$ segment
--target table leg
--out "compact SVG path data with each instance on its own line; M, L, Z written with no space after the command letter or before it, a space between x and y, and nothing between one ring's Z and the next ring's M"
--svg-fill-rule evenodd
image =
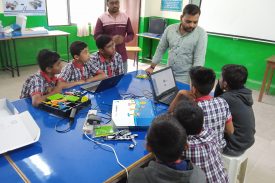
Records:
M15 39L13 39L13 45L15 60L15 68L17 72L17 75L20 76L18 62L17 54L16 45Z
M9 58L10 64L8 67L10 67L10 69L12 73L12 77L14 77L14 70L13 66L11 53L9 41L7 43L8 53L10 60Z
M3 68L5 68L4 59L4 50L2 50L2 42L0 42L0 52L1 66L2 70L6 70Z
M54 49L57 53L57 38L58 37L54 36Z
M138 52L136 52L135 55L136 67L137 72L138 70Z
M266 94L269 94L270 86L272 82L272 79L274 74L274 70L275 68L271 68L271 72L269 77L266 89Z
M266 85L266 81L269 69L269 65L267 62L267 64L264 76L261 89L259 95L258 102L261 102L262 101L263 93L264 95L264 90Z
M69 43L68 34L66 37L67 51L67 62L69 62Z

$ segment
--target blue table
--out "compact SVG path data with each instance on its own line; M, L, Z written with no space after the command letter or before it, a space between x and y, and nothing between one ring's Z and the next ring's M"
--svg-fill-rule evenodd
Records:
M0 155L0 182L7 183L21 183L25 182L23 180L19 175L13 168L9 163L4 157L3 155Z
M93 182L93 183L102 182L123 170L116 162L114 154L107 148L101 147L86 139L82 131L83 124L89 107L85 108L78 112L73 128L70 132L62 134L56 132L54 128L56 123L62 119L36 108L32 107L30 99L26 99L13 102L20 113L27 110L31 113L41 130L40 140L36 143L9 153L12 159L27 177L32 182ZM145 95L150 98L153 96L148 94L152 91L148 80L136 79L136 71L124 76L120 82L116 87L94 95L90 95L92 102L91 108L98 106L99 109L105 112L111 112L111 107L113 99L122 99L123 94L133 94L137 96ZM139 135L137 139L137 146L131 151L128 147L131 142L127 141L105 142L114 147L122 164L127 167L134 163L149 153L144 150L144 140L146 131L133 131ZM156 104L157 114L166 112L167 106L160 104ZM178 83L179 89L189 89L188 85Z

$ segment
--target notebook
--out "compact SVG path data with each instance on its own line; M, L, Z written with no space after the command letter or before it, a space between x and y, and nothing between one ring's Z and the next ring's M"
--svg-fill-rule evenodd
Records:
M155 117L155 110L154 105L152 101L147 99L137 99L133 100L113 100L112 111L112 119L114 123L117 128L148 128Z
M88 91L93 93L97 93L111 88L117 85L124 75L125 74L120 74L122 75L119 75L105 79L101 81L92 82L87 84L82 85L81 88Z
M153 72L150 76L150 81L153 93L154 99L156 101L167 105L171 105L170 104L176 96L178 92L178 88L177 88L174 75L172 70L171 67L168 67L155 72Z

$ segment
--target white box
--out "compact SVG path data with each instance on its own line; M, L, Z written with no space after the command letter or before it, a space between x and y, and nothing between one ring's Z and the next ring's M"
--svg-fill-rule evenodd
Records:
M19 148L33 143L38 141L40 136L40 129L28 111L22 112L23 113L18 113L18 112L14 106L6 99L0 99L0 154Z

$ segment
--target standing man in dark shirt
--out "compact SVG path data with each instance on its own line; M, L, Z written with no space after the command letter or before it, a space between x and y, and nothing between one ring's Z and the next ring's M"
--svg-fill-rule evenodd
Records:
M132 41L134 37L134 34L130 19L129 18L126 14L119 11L120 5L120 1L118 0L107 0L107 3L108 11L99 17L96 24L95 31L94 35L95 39L99 36L103 34L106 34L112 36L114 42L115 42L116 46L116 50L122 57L124 69L124 72L127 73L127 59L128 59L126 50L125 43Z

